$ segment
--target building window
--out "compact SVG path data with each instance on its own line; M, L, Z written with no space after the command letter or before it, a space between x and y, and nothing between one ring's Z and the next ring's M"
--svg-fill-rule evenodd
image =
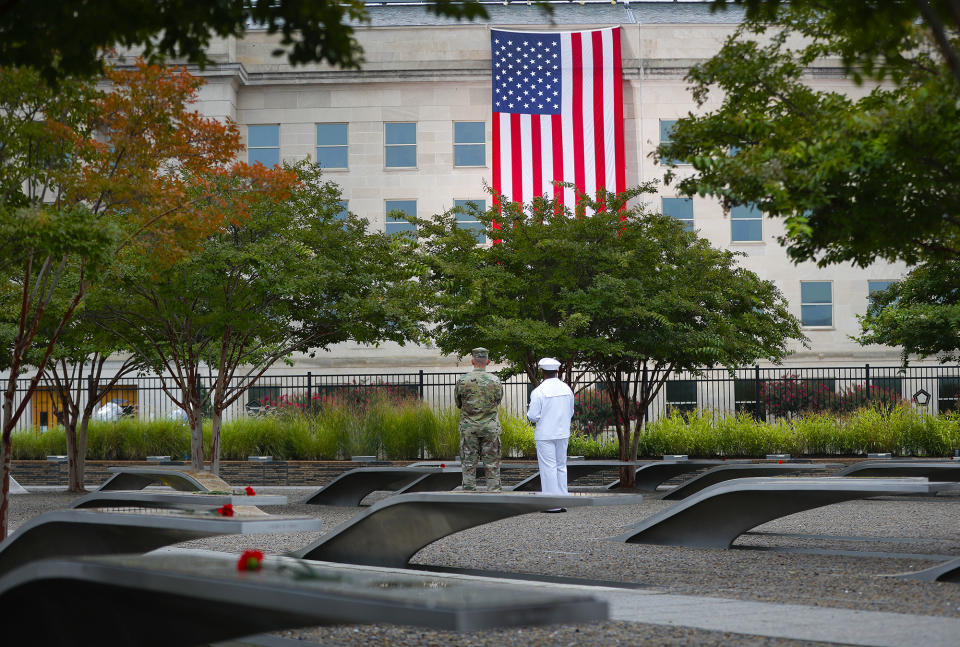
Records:
M668 411L691 412L696 409L697 401L697 384L695 380L676 380L666 382L666 402Z
M753 205L740 205L731 208L731 240L734 242L757 242L762 241L762 212Z
M386 226L385 230L388 235L398 234L404 232L411 232L416 236L416 226L406 220L401 216L394 212L401 212L409 216L417 217L417 205L416 200L386 200Z
M385 123L385 166L391 168L407 168L416 167L416 123L412 122L402 123Z
M348 127L346 123L325 123L317 125L316 145L317 149L317 164L326 169L346 169L348 165Z
M346 220L348 216L348 201L342 200L338 202L340 209L336 215L335 214L335 219L340 220Z
M691 198L662 198L662 213L672 217L682 222L685 230L692 231L694 227L693 204Z
M485 122L454 122L454 166L478 167L486 165L485 150Z
M874 296L876 293L884 290L894 283L896 282L892 280L870 280L868 283L868 311L872 309L874 305Z
M248 164L260 163L268 168L279 164L279 125L273 124L271 125L254 125L248 126Z
M832 283L828 281L801 281L801 319L802 325L810 327L828 327L833 325L832 314Z
M659 122L659 126L660 144L667 144L672 142L672 133L676 125L678 120L667 120L661 119ZM663 157L660 163L669 164L682 164L682 161L673 158Z
M894 404L902 398L902 378L896 377L872 377L869 384L872 388L869 393L870 398L878 400L886 404Z
M472 230L477 239L477 243L486 243L486 237L482 223L477 218L477 214L485 211L485 200L454 200L454 208L460 208L464 211L456 213L456 222L458 228Z
M960 378L956 377L947 377L945 378L938 378L938 411L939 413L960 411L958 404L960 401Z

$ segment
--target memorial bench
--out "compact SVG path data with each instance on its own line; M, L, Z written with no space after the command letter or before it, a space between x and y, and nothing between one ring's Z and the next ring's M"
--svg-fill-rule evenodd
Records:
M29 519L0 544L0 575L31 561L53 557L121 553L141 553L188 540L231 534L264 534L317 531L321 530L321 521L317 518L273 516L260 511L237 508L233 517L222 516L216 513L194 514L181 511L117 511L67 510L45 513Z
M113 475L99 487L97 491L124 490L140 490L150 485L159 484L168 486L179 491L231 491L231 486L217 476L209 472L199 472L177 468L155 466L151 467L141 466L122 466L107 468Z
M297 558L403 568L412 556L427 545L451 534L476 526L514 516L553 508L640 503L642 495L617 495L613 494L556 496L533 493L452 493L419 493L398 495L382 500L344 523L312 544L294 553Z
M591 460L575 460L566 462L567 482L571 483L580 478L605 470L616 469L629 466L641 466L646 464L650 461ZM511 491L540 491L542 488L539 471L511 487Z
M960 463L949 461L895 461L891 460L879 461L862 461L848 466L835 473L839 476L862 477L922 477L941 482L952 481L960 481Z
M727 461L710 459L693 459L680 461L659 461L641 465L635 472L635 489L646 491L655 492L662 483L672 478L709 467L727 464ZM615 489L620 487L621 482L619 479L604 486L608 489Z
M203 492L169 492L136 490L132 491L102 491L98 490L74 500L70 507L74 509L99 508L121 508L126 507L172 509L185 509L220 507L226 504L238 506L286 505L289 500L285 495L266 495L226 494Z
M924 569L890 576L901 579L923 581L928 582L939 581L960 583L960 558L955 558L940 564Z
M126 647L132 645L152 647L203 645L268 631L329 624L390 623L445 630L480 631L507 627L607 620L607 603L579 594L551 591L519 584L462 581L431 574L303 562L284 557L265 557L260 571L238 571L236 555L167 554L60 558L30 562L0 577L0 607L10 622L5 634L17 644Z
M761 524L792 514L840 502L877 496L906 495L932 495L942 491L955 490L960 486L953 483L939 483L917 478L857 479L842 477L779 477L775 478L741 478L714 484L629 528L627 532L611 539L623 542L728 549L738 536Z
M683 499L708 487L721 482L733 479L786 475L802 473L824 472L830 466L826 464L789 464L772 463L768 464L726 464L713 467L683 483L669 490L661 498L665 500L678 500Z

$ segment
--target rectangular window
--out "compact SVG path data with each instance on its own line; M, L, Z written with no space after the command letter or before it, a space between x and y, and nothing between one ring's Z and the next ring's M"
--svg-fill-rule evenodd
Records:
M902 398L902 378L896 377L875 377L870 379L872 390L870 394L871 398L875 397L885 402L894 402Z
M279 151L279 124L270 125L254 125L248 126L248 163L253 164L260 163L264 166L269 167L279 165L280 160Z
M757 242L762 241L762 212L753 205L740 205L731 208L731 240L734 242Z
M346 169L348 165L348 125L344 123L325 123L317 125L316 145L317 149L317 164L326 169Z
M672 132L676 125L678 120L674 119L670 120L661 119L659 122L659 137L661 145L662 144L672 143ZM684 162L671 158L663 157L662 163L680 164Z
M697 382L694 380L677 380L666 382L666 402L668 410L676 410L682 412L690 412L696 409L697 401Z
M868 283L868 310L872 308L874 303L874 294L884 290L896 281L891 280L870 280Z
M416 141L416 122L404 122L402 123L385 123L385 166L391 168L409 168L416 167L417 158Z
M477 242L481 244L487 242L482 223L477 218L477 213L481 213L485 211L485 200L454 200L454 207L464 209L456 214L456 220L458 228L472 230L477 238Z
M960 401L960 378L956 377L947 377L945 378L938 378L938 411L939 413L960 411L958 404Z
M485 150L485 122L454 122L454 166L478 167L486 165Z
M662 198L662 214L675 218L683 223L685 230L692 231L694 227L693 202L691 198Z
M385 230L388 235L398 234L404 232L410 232L416 235L416 226L402 218L400 215L395 213L399 211L407 215L417 217L417 204L416 200L386 200L386 226Z
M818 327L828 327L833 325L832 314L832 283L828 281L801 281L801 321L803 326Z
M335 218L338 220L346 220L348 216L348 201L342 200L337 202L340 206L340 211L336 214Z

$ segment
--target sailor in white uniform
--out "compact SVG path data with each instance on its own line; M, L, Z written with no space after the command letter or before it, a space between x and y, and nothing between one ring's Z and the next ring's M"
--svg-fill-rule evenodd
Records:
M571 388L557 377L560 362L552 358L544 358L539 361L538 365L543 372L544 380L531 394L527 417L535 426L535 438L542 491L546 494L568 494L566 462L571 420L574 412L574 396ZM566 511L562 508L551 511Z

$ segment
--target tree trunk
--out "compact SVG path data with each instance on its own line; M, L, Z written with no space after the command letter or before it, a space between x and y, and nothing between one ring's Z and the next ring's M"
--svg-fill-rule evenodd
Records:
M219 476L220 458L220 433L222 418L222 412L216 407L214 407L212 413L211 428L212 426L211 441L211 457L212 465L211 470L213 474Z
M0 541L6 538L7 534L9 511L8 507L10 483L11 461L11 436L5 429L2 438L2 443L0 443ZM5 410L3 418L5 422L7 418ZM4 407L6 410L6 402Z
M68 492L85 492L85 459L87 440L87 434L89 419L85 414L79 424L74 423L74 433L67 433L68 473Z
M189 408L187 412L188 420L190 426L191 446L191 466L194 471L202 471L204 466L203 449L202 414L199 404L191 397L189 404Z

